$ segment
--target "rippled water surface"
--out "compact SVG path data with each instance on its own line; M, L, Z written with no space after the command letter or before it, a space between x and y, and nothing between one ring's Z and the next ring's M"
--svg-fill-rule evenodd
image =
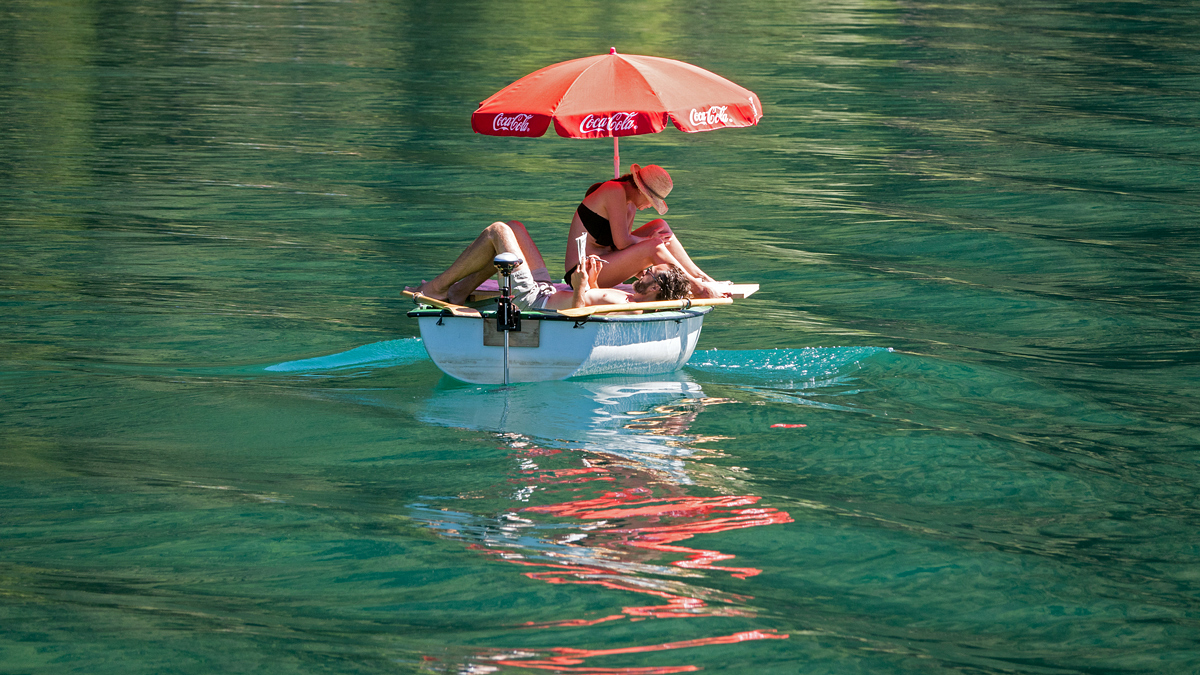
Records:
M443 3L12 0L0 11L0 671L14 673L864 673L1200 673L1200 319L1200 51L1194 2L1055 2ZM611 174L611 143L557 138L509 139L473 135L468 116L480 100L535 68L609 49L688 60L756 91L766 111L759 127L691 135L670 130L621 141L623 161L664 165L676 179L668 220L700 265L717 277L762 284L760 293L708 315L698 351L683 371L655 378L603 378L501 387L466 385L443 376L428 358L399 289L437 273L490 221L522 219L554 268L563 260L569 216L588 184Z

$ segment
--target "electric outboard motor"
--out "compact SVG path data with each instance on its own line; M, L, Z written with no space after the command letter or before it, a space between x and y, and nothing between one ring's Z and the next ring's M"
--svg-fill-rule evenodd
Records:
M494 264L501 274L500 295L497 299L497 332L521 331L520 312L512 302L511 285L511 276L515 268L524 261L513 253L506 252L498 255L494 258Z
M494 258L494 264L501 274L500 295L497 299L497 332L503 332L504 337L503 341L504 371L503 381L506 386L510 383L509 366L509 331L521 331L520 311L513 305L511 291L511 276L515 268L523 262L517 255L505 251Z

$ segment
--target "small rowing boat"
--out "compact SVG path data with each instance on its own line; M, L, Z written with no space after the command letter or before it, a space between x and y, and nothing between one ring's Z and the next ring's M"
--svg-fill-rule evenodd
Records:
M515 311L503 290L494 310L488 311L437 300L407 290L403 291L419 305L407 315L418 320L422 340L431 359L444 373L464 382L479 384L501 384L558 380L582 376L618 374L644 376L675 372L689 360L697 344L705 317L716 305L731 304L734 298L690 299L589 306L555 311ZM745 297L757 290L756 284L736 285L734 297Z
M521 311L521 330L509 332L508 369L511 382L533 382L603 374L654 375L672 372L682 367L692 355L698 341L705 315L712 310L712 306L697 306L635 315L610 316L598 313L572 317L558 312ZM426 308L409 311L408 316L417 318L425 347L430 357L443 372L465 382L480 384L500 384L504 382L504 357L503 332L496 329L496 311L474 311L475 315L448 308Z

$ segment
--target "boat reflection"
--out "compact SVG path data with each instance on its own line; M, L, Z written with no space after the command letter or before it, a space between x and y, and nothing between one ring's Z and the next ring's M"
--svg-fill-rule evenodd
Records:
M705 398L700 386L681 373L655 378L606 378L589 381L560 381L522 384L502 388L461 385L445 377L418 418L427 423L516 435L533 439L547 447L595 450L612 458L622 458L628 465L663 474L678 483L689 485L692 481L684 470L681 458L694 454L691 445L702 438L680 438L702 405L714 403ZM683 408L668 416L645 412L672 403L683 403Z
M429 423L497 432L511 451L513 466L508 482L493 496L506 500L497 516L415 504L409 514L445 537L459 540L479 554L528 568L524 576L550 584L581 585L637 594L650 600L618 609L521 624L531 630L589 627L613 622L729 616L751 621L757 615L752 596L713 588L716 576L745 580L762 573L756 567L732 565L734 554L684 544L694 536L792 522L787 512L759 505L759 496L730 493L728 477L702 459L720 452L706 447L723 439L689 434L693 421L708 407L731 401L706 397L699 385L680 372L654 379L549 382L496 389L452 385L439 388L419 417ZM671 673L698 670L694 665L601 668L588 661L621 655L789 637L771 630L748 625L751 629L706 638L609 649L488 650L477 654L460 672L493 672L504 667L582 673Z

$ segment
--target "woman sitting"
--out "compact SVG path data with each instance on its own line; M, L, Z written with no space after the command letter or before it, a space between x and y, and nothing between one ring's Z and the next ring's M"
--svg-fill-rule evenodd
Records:
M566 275L568 279L580 260L574 240L587 232L585 254L598 256L606 263L599 276L600 286L613 287L636 275L645 268L660 264L675 265L683 271L688 280L693 297L702 298L729 296L725 282L717 282L694 264L663 218L655 219L633 231L632 226L637 211L653 206L660 215L668 212L664 199L674 186L668 171L656 165L641 167L633 163L630 174L591 186L573 216L566 255Z

